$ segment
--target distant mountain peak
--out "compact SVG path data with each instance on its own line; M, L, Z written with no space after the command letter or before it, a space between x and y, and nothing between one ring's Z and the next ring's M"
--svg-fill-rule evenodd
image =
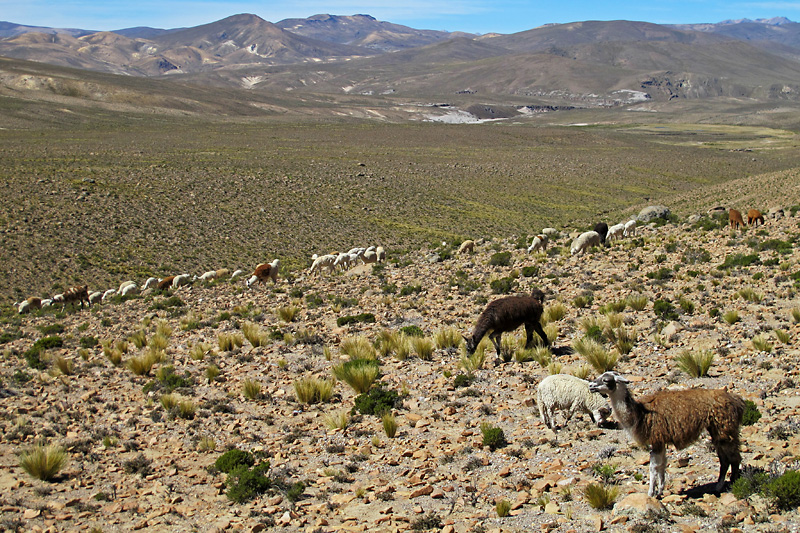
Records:
M768 25L776 25L789 24L794 22L785 17L773 17L771 18L761 18L753 20L745 18L743 19L731 19L720 22L719 24L724 24L728 25L732 24L753 23L763 24Z

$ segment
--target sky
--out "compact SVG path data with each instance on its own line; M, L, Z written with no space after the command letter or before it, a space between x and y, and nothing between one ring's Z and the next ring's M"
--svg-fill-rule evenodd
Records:
M546 24L593 20L620 20L643 21L662 24L711 23L732 19L786 17L794 21L800 20L800 1L673 0L658 2L635 0L617 0L606 2L595 0L563 0L559 2L532 0L268 0L260 1L232 0L0 0L0 20L25 25L92 30L115 30L140 26L168 29L195 26L212 22L240 13L252 13L270 22L276 22L288 18L304 18L318 14L348 15L367 14L380 20L428 30L461 31L482 34L494 32L513 33L530 29Z

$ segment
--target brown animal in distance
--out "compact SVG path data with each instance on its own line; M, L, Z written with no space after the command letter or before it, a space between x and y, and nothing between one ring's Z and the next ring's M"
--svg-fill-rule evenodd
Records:
M87 303L87 307L91 305L88 293L88 286L84 286L75 286L68 289L63 293L63 304L65 308L67 304L72 304L73 308L79 301L82 309L84 301Z
M533 339L532 335L535 330L545 345L549 347L550 343L540 323L545 295L540 289L533 289L530 295L502 297L489 303L478 318L471 337L465 337L467 354L472 355L483 337L488 333L496 349L498 356L501 356L501 333L514 331L521 325L525 325L526 333L526 350L532 346Z
M738 210L734 209L730 209L729 214L729 221L730 227L734 229L739 228L743 228L745 224L741 214Z
M764 225L764 219L763 215L759 210L755 209L750 209L747 213L748 222L747 220L748 225L759 225L757 224L760 220L761 225Z
M248 287L257 282L266 283L270 278L275 283L277 283L277 278L280 265L280 261L276 259L271 263L262 263L256 266L255 270L247 282Z

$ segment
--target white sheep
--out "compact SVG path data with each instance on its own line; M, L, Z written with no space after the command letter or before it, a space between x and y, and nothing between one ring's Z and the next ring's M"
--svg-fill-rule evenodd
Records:
M557 238L559 234L559 232L557 229L550 227L546 228L544 228L541 233L547 236L551 240L553 240Z
M188 274L182 274L174 277L172 281L172 288L178 288L185 285L189 284L191 280L191 276Z
M102 301L105 301L116 295L117 291L114 289L109 289L104 292L102 297Z
M624 228L624 236L627 237L635 236L637 226L637 222L634 218L625 223Z
M588 231L579 235L573 242L571 246L571 255L577 255L581 254L593 246L600 246L601 242L601 238L599 233L595 231Z
M461 244L457 252L459 254L463 254L468 253L472 254L474 251L475 244L474 240L464 240Z
M527 250L530 253L537 251L546 251L547 246L548 242L548 237L544 234L540 234L535 236Z
M134 286L136 285L134 281L130 280L123 282L120 286L117 292L121 294L122 294L125 287L133 285Z
M384 247L379 245L380 246L377 246L375 251L377 256L377 261L378 263L382 263L385 261L386 257L386 253Z
M92 304L101 303L102 299L103 293L102 293L98 291L94 291L89 294L89 303Z
M308 273L313 273L321 271L324 268L328 268L330 272L334 272L335 268L335 262L338 256L331 254L327 254L325 255L319 256L314 259L310 269Z
M334 268L341 267L342 270L349 268L351 257L351 255L348 251L343 253L339 253L334 262Z
M152 288L156 288L158 283L158 279L154 277L149 277L143 285L141 289L142 291Z
M606 235L606 240L609 241L612 239L621 239L624 235L624 231L625 225L624 223L620 223L609 227L607 237Z
M217 276L217 271L215 270L210 270L212 271L207 271L198 277L196 276L196 280L205 281L207 282L212 280L216 278Z
M133 295L138 293L138 287L134 284L128 284L123 286L122 286L118 294L124 297L126 296Z
M234 281L243 275L244 275L245 272L242 270L240 269L236 269L231 275L231 281Z
M563 374L549 375L541 381L537 389L537 402L542 419L549 428L554 429L554 409L565 410L565 422L569 421L575 413L587 413L599 427L611 413L611 409L606 398L599 394L593 393L589 390L590 382L571 375Z

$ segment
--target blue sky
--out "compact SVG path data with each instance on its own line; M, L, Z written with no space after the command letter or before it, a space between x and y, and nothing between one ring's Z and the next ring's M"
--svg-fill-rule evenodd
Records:
M190 27L211 22L239 13L253 13L270 22L276 22L286 18L302 18L323 13L340 15L369 14L380 20L406 25L414 28L453 31L514 33L549 23L560 23L589 20L632 20L666 24L718 22L728 19L786 17L794 21L800 20L800 2L785 1L675 0L658 2L619 0L608 2L585 0L566 0L559 2L541 2L534 0L283 0L250 1L246 0L141 0L137 1L93 0L0 0L0 20L27 25L98 30L112 30L138 26L162 28Z

